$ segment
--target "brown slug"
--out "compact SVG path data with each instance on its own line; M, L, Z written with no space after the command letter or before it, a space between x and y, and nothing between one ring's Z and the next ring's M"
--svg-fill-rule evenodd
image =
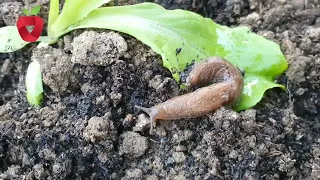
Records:
M239 69L226 60L220 57L212 57L195 64L191 70L186 80L187 87L202 87L192 92L172 98L164 102L149 108L147 108L135 105L135 108L142 110L150 116L150 134L152 134L154 122L157 120L172 120L186 118L193 118L202 116L206 114L211 113L221 106L234 104L237 101L242 92L244 82L243 77Z

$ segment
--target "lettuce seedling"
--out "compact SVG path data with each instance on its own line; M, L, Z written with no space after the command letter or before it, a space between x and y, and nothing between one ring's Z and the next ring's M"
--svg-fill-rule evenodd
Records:
M42 78L40 65L38 61L32 61L29 65L27 70L26 79L26 89L28 89L27 98L29 104L34 105L39 105L42 101L43 97L43 93Z
M64 6L61 13L48 30L51 41L48 43L53 43L61 36L73 30L83 28L96 28L109 29L129 34L149 46L162 57L164 67L168 68L177 82L179 82L181 72L183 72L187 65L194 61L197 62L212 56L219 56L224 58L245 71L245 86L239 103L234 106L234 110L238 111L250 108L258 103L267 89L278 87L285 89L283 85L274 82L275 78L283 73L287 69L288 64L281 50L279 45L256 34L251 32L247 27L241 27L231 28L214 23L211 19L203 17L195 13L184 10L167 10L157 4L151 3L143 3L135 5L108 7L103 7L97 8L98 4L91 4L92 0L87 2L88 9L70 5L75 0L68 0ZM68 23L66 12L72 13L69 14L72 24ZM50 6L54 5L51 0ZM83 3L77 0L76 3Z

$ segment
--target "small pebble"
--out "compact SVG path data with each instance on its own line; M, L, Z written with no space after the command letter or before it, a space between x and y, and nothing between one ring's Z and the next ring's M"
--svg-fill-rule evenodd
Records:
M184 162L186 158L183 152L174 152L173 155L174 161L179 164L179 163L183 163Z
M180 144L176 146L175 149L176 152L183 152L187 151L187 149L184 145L180 145Z

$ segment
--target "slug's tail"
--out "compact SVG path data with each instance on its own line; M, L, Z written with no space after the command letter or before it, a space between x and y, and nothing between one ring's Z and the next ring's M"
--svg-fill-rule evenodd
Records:
M152 112L150 108L140 107L142 106L135 105L135 108L141 110L149 115L150 121L150 129L149 131L151 132L149 132L152 136L153 132L153 128L155 120L155 118L153 114L152 116Z

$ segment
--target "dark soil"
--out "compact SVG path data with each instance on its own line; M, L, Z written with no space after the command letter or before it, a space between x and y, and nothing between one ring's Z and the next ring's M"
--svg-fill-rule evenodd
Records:
M88 30L75 31L62 38L60 42L51 47L38 49L35 44L27 46L21 50L10 54L0 54L0 179L234 179L320 179L320 33L320 2L316 0L267 0L263 1L253 0L163 0L155 2L169 9L180 8L190 10L211 18L218 23L230 26L247 25L255 32L279 43L291 66L278 80L287 86L287 92L276 89L269 90L261 102L255 108L238 113L222 108L207 116L191 120L185 120L158 122L153 136L148 133L149 124L147 116L132 109L136 103L148 107L184 93L172 78L168 70L162 67L161 58L148 47L128 35L110 31ZM27 66L34 57L42 64L45 87L44 107L36 109L30 108L26 100L24 81ZM33 0L5 0L0 2L0 26L13 25L19 16L23 6L31 5ZM114 4L135 4L143 1L122 2L118 1ZM43 18L46 14L48 1L44 1Z

